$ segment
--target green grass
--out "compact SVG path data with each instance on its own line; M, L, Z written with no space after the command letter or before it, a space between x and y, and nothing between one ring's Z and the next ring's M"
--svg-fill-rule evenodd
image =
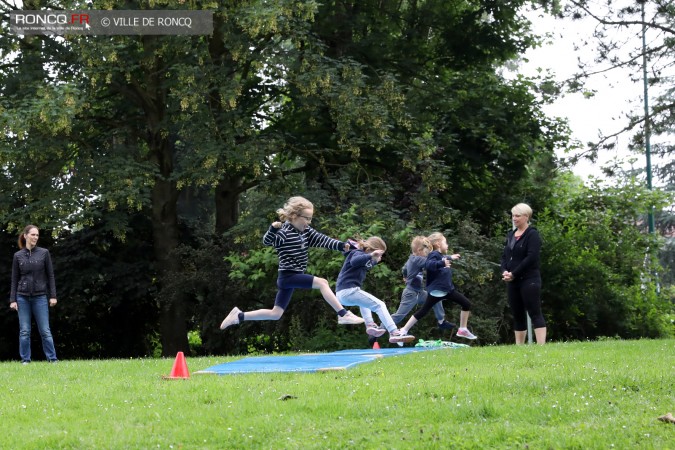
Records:
M56 365L38 362L25 366L13 361L0 364L3 378L0 400L1 448L211 449L261 448L266 449L351 448L406 449L415 448L614 449L675 449L675 425L657 421L657 417L675 410L675 339L552 344L544 346L508 346L439 350L383 359L339 372L292 374L193 375L189 380L162 380L171 370L173 359L62 361ZM191 372L239 358L230 357L186 358ZM281 400L287 394L295 398Z

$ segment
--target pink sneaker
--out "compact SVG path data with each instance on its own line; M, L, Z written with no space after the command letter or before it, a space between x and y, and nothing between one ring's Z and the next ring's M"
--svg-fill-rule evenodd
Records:
M477 336L476 336L470 332L467 328L459 328L456 333L457 336L462 337L466 339L473 340L477 339Z
M379 327L374 323L372 323L367 325L366 329L366 333L370 336L377 337L379 337L386 333L386 329Z

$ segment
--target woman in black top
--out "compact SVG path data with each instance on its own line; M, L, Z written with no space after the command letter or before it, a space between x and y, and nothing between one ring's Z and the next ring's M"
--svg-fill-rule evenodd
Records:
M10 293L10 308L18 312L20 328L20 354L23 364L31 362L31 323L34 316L42 341L43 350L48 361L53 362L57 361L54 344L49 324L49 308L57 304L54 273L49 251L36 245L39 238L39 229L33 225L27 225L18 239L19 251L14 254L12 269L12 279Z
M527 331L527 314L531 318L537 344L543 345L546 340L546 323L541 308L541 288L540 259L541 239L537 230L529 224L532 214L532 210L527 204L521 203L514 206L511 211L514 229L508 233L501 261L502 278L507 284L507 291L508 299L514 318L515 344L524 344Z

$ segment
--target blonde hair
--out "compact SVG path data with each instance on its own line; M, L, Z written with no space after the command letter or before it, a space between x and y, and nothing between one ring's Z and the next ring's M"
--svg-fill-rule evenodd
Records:
M375 250L381 250L386 252L387 248L386 244L382 238L375 236L365 239L358 242L359 247L362 251L367 252Z
M441 233L439 232L435 232L431 234L430 234L427 239L428 239L434 249L436 249L440 248L440 244L445 238L446 240L445 236Z
M415 252L426 250L424 253L428 254L433 248L432 244L426 236L415 236L411 242L411 249L412 253L417 253Z
M314 209L313 205L310 201L303 197L299 196L295 196L288 199L282 208L281 208L276 211L281 221L291 220L295 217L299 215L303 210L308 209Z
M532 217L533 212L530 206L524 203L520 203L516 205L511 209L512 214L514 213L527 216L529 221Z

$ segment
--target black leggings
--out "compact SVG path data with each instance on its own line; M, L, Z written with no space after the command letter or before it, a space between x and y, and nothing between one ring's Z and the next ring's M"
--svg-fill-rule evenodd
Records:
M462 294L455 289L451 292L441 297L436 297L429 294L423 306L413 315L418 321L428 313L436 303L445 300L453 301L461 306L462 311L470 311L471 307L470 301Z
M527 330L527 315L528 313L532 321L533 329L546 327L546 323L541 308L541 280L538 278L529 278L529 279L514 281L507 283L507 292L509 304L512 310L514 318L514 331L523 331Z

